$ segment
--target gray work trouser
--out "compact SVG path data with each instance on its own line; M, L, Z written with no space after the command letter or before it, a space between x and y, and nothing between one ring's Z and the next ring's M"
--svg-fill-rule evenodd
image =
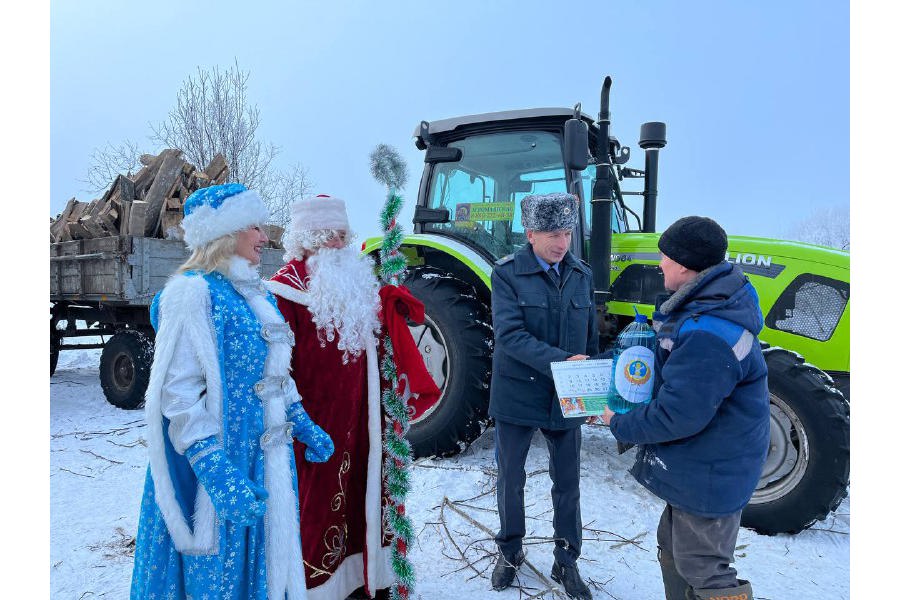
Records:
M720 518L707 518L693 515L667 504L661 516L657 532L657 537L660 550L673 556L677 571L693 589L716 589L739 586L735 569L730 566L734 559L734 552L741 519L741 510Z
M540 429L547 442L549 454L549 472L552 482L551 495L554 512L553 522L555 542L554 557L561 566L573 566L580 554L582 542L582 526L580 510L580 464L581 430L579 426L568 430L556 430ZM500 521L500 528L495 540L500 550L507 559L512 559L521 548L525 530L524 488L526 479L525 464L533 435L537 428L495 421L495 454L498 467L497 498Z

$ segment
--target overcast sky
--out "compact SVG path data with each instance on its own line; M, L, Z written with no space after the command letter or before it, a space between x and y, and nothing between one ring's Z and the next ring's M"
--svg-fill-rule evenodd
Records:
M384 193L368 172L368 154L377 143L391 143L407 158L411 174L404 217L409 224L423 157L410 140L418 121L517 108L582 105L586 112L596 117L603 76L612 75L612 133L633 149L631 166L643 168L643 154L636 146L641 122L666 121L669 144L661 153L658 230L685 214L704 214L719 220L729 233L777 237L817 208L849 203L849 10L847 2L822 1L762 2L549 2L527 0L483 2L191 2L160 0L153 2L51 1L50 60L51 216L60 212L69 198L93 199L84 181L93 149L128 139L142 143L148 153L160 150L149 141L150 124L165 120L182 82L198 69L238 64L250 73L248 97L261 109L260 137L281 147L279 165L305 164L319 192L343 197L350 204L352 226L363 234L374 234Z

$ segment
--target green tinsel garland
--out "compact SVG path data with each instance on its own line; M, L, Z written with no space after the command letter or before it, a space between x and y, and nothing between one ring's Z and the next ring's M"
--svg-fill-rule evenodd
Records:
M408 600L415 584L414 569L407 555L414 538L414 531L404 505L409 489L408 467L412 459L412 449L406 437L410 425L406 401L400 392L398 375L391 338L387 334L384 338L384 351L380 367L381 376L390 385L382 394L382 404L390 420L383 437L383 446L387 454L384 464L384 477L388 496L387 523L393 535L391 545L391 561L396 580L391 589L391 600ZM379 276L385 285L400 285L405 277L407 259L399 250L403 240L403 228L396 223L403 201L398 190L404 184L406 177L405 164L394 149L382 144L377 147L370 157L373 176L388 187L388 195L380 215L381 226L384 233L381 247Z
M398 392L399 385L393 353L393 346L389 336L384 337L384 355L380 366L383 378L388 381L390 386L382 395L382 403L390 419L389 427L384 431L383 444L387 454L384 463L384 474L389 502L387 508L387 521L393 536L391 544L391 561L396 580L391 589L391 599L396 600L407 600L415 584L414 569L406 554L414 539L412 523L405 511L405 502L409 489L408 467L412 458L412 449L405 437L409 428L409 420L404 399Z

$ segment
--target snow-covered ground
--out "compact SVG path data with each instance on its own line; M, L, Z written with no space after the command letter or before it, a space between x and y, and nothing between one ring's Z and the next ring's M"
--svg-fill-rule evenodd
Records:
M50 565L51 598L80 600L127 598L131 576L133 544L147 460L142 412L116 409L105 401L98 379L99 350L62 352L56 374L50 380L50 456L51 526ZM410 554L417 572L416 599L501 598L525 598L515 588L499 593L490 591L489 578L496 549L485 529L497 529L494 489L493 434L492 428L465 452L447 460L418 460L412 469L413 485L408 508L419 536ZM606 428L585 428L582 462L582 515L585 528L580 571L593 588L594 599L643 600L663 597L656 557L655 530L662 503L637 484L627 472L634 451L618 456L613 439ZM736 553L739 575L752 581L757 600L811 597L833 600L849 598L850 578L849 498L827 520L798 535L761 536L742 528ZM541 574L523 568L521 583L529 595L538 594L548 588L552 553L552 513L546 448L541 436L536 434L527 464L528 560Z

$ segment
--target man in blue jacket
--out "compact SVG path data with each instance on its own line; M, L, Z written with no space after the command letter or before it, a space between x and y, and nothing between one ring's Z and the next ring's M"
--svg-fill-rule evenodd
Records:
M769 405L766 366L757 337L763 322L756 291L738 267L725 261L727 235L714 220L692 215L678 220L661 235L658 243L666 289L674 292L659 306L652 319L659 339L656 358L657 382L653 400L621 415L607 410L602 418L618 441L640 445L631 473L642 485L667 502L658 526L659 559L667 600L753 599L749 582L739 579L731 566L743 507L747 504L760 477L769 442Z
M564 418L554 390L550 362L584 359L599 352L591 268L568 252L578 213L578 199L570 194L529 195L522 200L522 221L529 243L514 254L497 261L492 274L492 314L495 339L489 413L495 420L496 457L498 466L497 497L501 527L495 539L501 552L492 575L492 589L501 590L510 587L523 560L522 541L525 531L524 492L526 476L524 466L534 432L539 428L546 439L550 457L555 546L551 578L562 583L569 596L581 600L589 600L593 597L577 571L576 561L581 551L580 476L581 418Z

